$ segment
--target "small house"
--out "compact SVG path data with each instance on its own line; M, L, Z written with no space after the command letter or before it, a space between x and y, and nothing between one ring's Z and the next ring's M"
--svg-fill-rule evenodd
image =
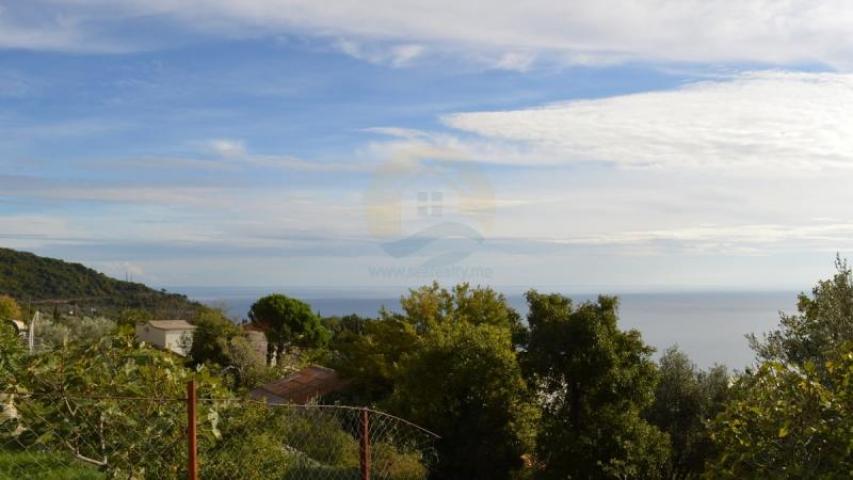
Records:
M182 356L188 355L190 347L192 343L192 338L195 327L184 320L152 320L136 325L136 338L140 341L148 343L158 348L170 351Z

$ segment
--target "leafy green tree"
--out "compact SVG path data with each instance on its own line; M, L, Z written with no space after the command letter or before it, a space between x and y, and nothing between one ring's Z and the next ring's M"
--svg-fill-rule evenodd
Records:
M717 458L709 464L708 478L733 479L764 479L768 478L821 479L853 478L853 348L849 344L841 349L835 361L827 361L820 369L809 363L803 369L775 361L766 361L754 372L743 375L732 388L732 399L722 414L715 419L712 430L712 437L719 450Z
M725 367L718 366L706 371L699 370L686 355L675 347L670 347L659 360L659 381L656 388L654 402L645 414L648 420L669 435L672 447L665 477L672 479L687 479L698 478L704 470L706 460L710 458L713 446L706 426L722 409L728 393L728 374Z
M508 478L522 467L522 455L532 453L537 413L519 366L512 334L523 330L519 317L507 304L504 298L492 290L461 285L449 290L435 284L410 291L401 300L402 314L393 314L383 310L377 320L351 323L350 327L339 329L333 344L333 366L352 381L351 401L379 405L435 431L442 436L439 446L439 464L433 475L437 478Z
M189 357L194 366L206 363L213 363L223 367L227 366L231 363L228 353L230 342L236 337L242 335L242 330L220 311L206 308L201 310L194 320L193 340L189 353Z
M332 366L353 381L348 400L368 404L380 402L390 395L406 357L418 351L423 337L435 329L451 324L493 325L511 332L514 345L519 346L524 340L526 330L521 323L520 317L507 303L503 296L488 288L472 288L466 284L459 285L449 290L435 284L414 289L400 299L402 313L396 314L383 309L376 320L348 316L333 323L337 332L332 344Z
M809 362L820 369L828 359L832 359L843 344L853 341L853 273L845 260L836 257L836 273L831 279L821 281L813 288L811 297L802 292L798 297L797 314L790 315L782 314L779 328L767 334L761 340L754 335L750 335L750 341L760 360L769 360L792 365L803 366Z
M11 297L7 295L0 295L0 321L7 320L23 320L21 309L16 301Z
M597 302L586 302L574 308L570 299L556 294L549 295L528 291L530 339L525 361L531 380L539 389L544 405L537 445L539 476L544 479L658 478L667 460L668 437L641 417L641 412L652 403L656 379L656 368L650 357L653 349L644 344L638 331L620 331L617 322L617 300L612 297L599 297Z
M299 300L280 294L273 294L260 299L253 304L249 313L249 317L253 324L265 331L269 344L267 360L269 364L274 357L277 364L288 346L311 347L318 347L326 345L330 338L331 334L322 324L319 317L312 311L309 305Z
M476 325L489 324L508 329L511 333L514 344L521 345L526 338L526 331L517 312L509 305L503 295L489 288L478 287L472 289L468 283L459 284L451 290L443 289L437 282L411 291L408 296L401 297L402 318L413 324L418 332L424 333L438 325L451 322L464 322Z
M741 375L731 390L732 399L713 423L712 435L718 454L710 466L710 474L717 478L800 478L804 479L849 478L853 475L853 390L853 276L846 262L838 258L836 262L837 272L831 279L820 281L809 296L804 294L799 295L798 314L781 316L779 328L759 339L751 335L751 342L760 362L756 368Z
M350 315L340 316L324 317L322 320L323 325L331 332L333 338L348 334L361 335L365 333L366 327L369 323L375 321L375 319L363 317L356 314L348 314Z
M264 355L258 352L255 347L246 336L238 336L231 339L228 344L226 353L229 363L227 368L235 374L235 384L236 388L241 388L250 389L266 381L272 380L280 375L275 369L267 367Z
M390 404L396 413L441 435L438 445L438 463L431 473L434 479L508 479L523 466L522 455L531 452L537 411L529 400L529 394L513 349L509 330L486 322L477 325L465 322L438 325L424 338L419 350L405 359Z
M400 374L404 358L418 350L421 340L412 324L399 318L389 317L366 322L360 331L344 331L335 337L332 348L334 352L332 356L331 365L345 377L353 382L347 393L349 401L367 405L383 401L392 393L396 380Z

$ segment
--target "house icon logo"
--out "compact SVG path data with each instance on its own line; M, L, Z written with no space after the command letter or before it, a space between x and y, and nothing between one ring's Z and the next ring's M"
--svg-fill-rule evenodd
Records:
M451 153L442 151L429 158L411 155L396 157L377 167L365 196L366 215L370 234L380 241L381 247L390 257L416 259L420 268L433 269L451 266L465 259L483 244L486 234L491 230L495 214L494 195L489 181L477 164L457 158Z

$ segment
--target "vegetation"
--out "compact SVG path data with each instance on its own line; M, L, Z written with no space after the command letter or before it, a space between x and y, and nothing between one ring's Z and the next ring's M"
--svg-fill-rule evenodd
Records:
M0 450L0 480L105 480L104 474L93 467L73 463L73 459L67 456L53 453L26 451L8 451Z
M375 319L352 316L320 319L304 302L279 294L260 298L249 312L254 326L264 329L276 367L267 366L241 329L216 309L198 308L190 318L197 327L188 359L139 344L133 337L133 325L152 317L150 311L123 307L111 317L56 314L41 321L42 349L30 355L7 320L0 325L0 474L18 478L183 478L184 448L167 448L182 441L185 410L179 402L187 379L195 378L207 400L200 403L202 468L210 478L303 478L307 475L357 476L360 448L351 428L354 420L336 417L321 409L290 409L233 401L257 383L286 374L291 367L319 361L335 368L352 382L340 401L383 409L440 434L435 461L392 439L373 444L373 461L396 480L455 479L646 479L755 478L835 479L853 477L853 272L839 259L836 274L800 297L796 314L782 315L779 327L763 336L750 336L757 363L743 373L730 373L723 365L701 371L676 347L664 351L657 363L638 331L619 328L617 298L603 296L577 305L563 295L529 291L526 323L495 290L462 284L448 289L435 284L416 289L401 298L401 313L380 312ZM0 297L0 312L11 318L19 307L11 297ZM143 403L117 399L147 398Z
M23 302L50 306L51 311L55 302L70 305L72 309L91 313L93 309L102 314L112 315L126 308L143 309L163 318L191 318L200 305L188 300L185 296L152 289L142 284L117 280L79 264L48 258L0 247L0 294L8 295ZM47 309L40 307L43 312Z
M267 367L263 356L257 352L246 337L245 332L219 310L204 307L193 321L195 327L192 344L189 353L190 363L195 366L206 365L229 376L234 387L238 389L252 388L267 378L271 379L282 372Z
M755 372L742 376L733 388L732 398L721 415L714 422L712 437L720 449L718 456L711 464L710 473L716 478L734 479L751 478L792 478L815 479L850 478L853 473L853 375L853 349L844 348L836 361L827 362L822 366L801 369L774 361L764 362Z
M655 366L651 359L652 349L644 344L638 331L623 332L617 328L616 298L600 297L596 303L583 303L575 309L569 299L559 295L545 295L532 291L526 295L530 306L529 322L531 333L525 361L533 382L542 394L542 422L537 447L537 459L540 464L540 477L548 479L579 478L658 478L668 452L667 436L642 418L641 413L652 403L656 376Z
M669 435L671 446L669 459L664 468L664 478L683 479L692 479L699 478L704 470L706 462L712 457L714 450L708 430L708 423L719 414L729 397L729 374L724 366L716 366L707 371L699 370L686 355L675 347L671 347L662 356L659 362L659 380L655 391L654 402L645 414L647 420Z
M310 306L299 300L279 294L273 294L260 299L251 306L249 317L253 324L263 330L266 334L269 347L267 359L268 363L280 363L282 357L289 347L316 347L325 345L328 341L331 334L321 322L319 317L311 310Z
M455 479L487 478L496 480L509 477L523 466L522 456L532 450L537 414L511 345L510 331L488 324L476 325L462 321L438 326L425 337L419 349L406 359L389 404L392 410L402 416L441 434L438 446L439 462L433 473L436 478Z
M22 313L20 307L12 297L7 295L0 295L0 320L22 320Z
M846 262L837 260L837 272L832 279L819 282L812 292L812 296L800 295L797 315L782 315L780 327L760 340L752 335L751 339L760 361L756 369L743 374L731 389L732 399L714 421L711 435L719 450L718 456L710 465L710 472L718 478L850 478L853 474L853 349L853 275Z

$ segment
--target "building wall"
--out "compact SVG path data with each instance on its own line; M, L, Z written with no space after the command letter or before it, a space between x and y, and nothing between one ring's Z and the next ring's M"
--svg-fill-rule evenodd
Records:
M136 326L136 336L138 340L143 341L161 349L169 350L180 355L187 355L189 351L185 351L182 347L182 340L184 335L187 335L189 339L187 345L191 345L192 330L163 330L152 327L148 324L142 324Z
M136 325L136 336L138 340L148 343L159 348L165 348L166 344L165 331L151 327L148 323Z
M174 330L165 332L165 344L163 348L167 349L184 356L189 354L189 348L192 342L192 330L186 330L182 331ZM183 347L184 343L184 337L187 338L186 343L187 347L186 351Z

